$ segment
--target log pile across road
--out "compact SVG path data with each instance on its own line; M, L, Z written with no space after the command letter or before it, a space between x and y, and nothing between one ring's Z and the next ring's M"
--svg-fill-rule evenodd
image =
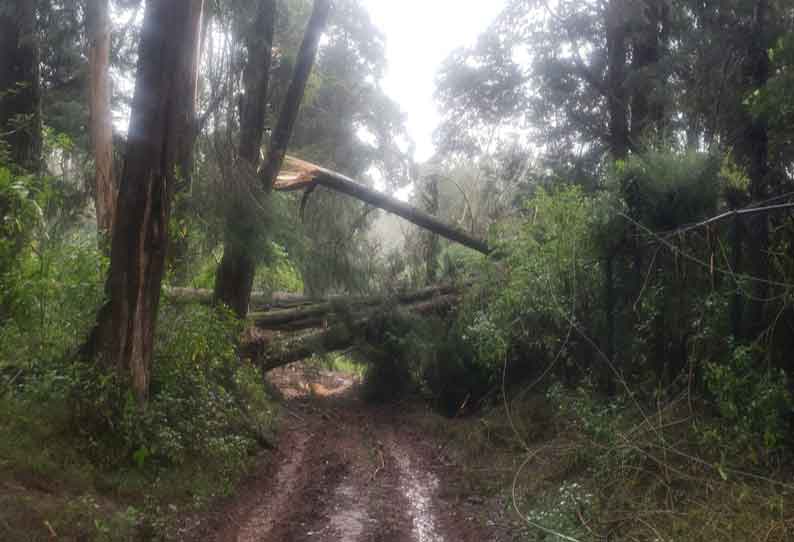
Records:
M419 315L446 314L459 303L460 285L445 284L433 286L410 292L400 292L385 296L356 297L352 296L336 296L326 299L315 299L295 294L253 292L250 305L258 311L249 313L248 318L250 325L241 344L241 354L268 370L306 358L316 353L343 350L353 345L374 315L386 308L397 308ZM164 295L173 303L212 303L212 291L188 288L169 288Z
M334 310L333 304L269 313L264 313L253 320L255 330L261 333L254 332L242 346L242 354L267 371L311 356L317 353L344 350L354 345L356 341L364 335L367 326L373 316L378 313L378 305L368 303L354 308L349 305L344 309ZM459 303L459 296L453 293L437 294L406 302L410 295L394 301L396 305L403 310L420 315L446 314ZM275 328L281 330L289 327L291 322L293 328L318 328L310 332L277 335L271 332Z

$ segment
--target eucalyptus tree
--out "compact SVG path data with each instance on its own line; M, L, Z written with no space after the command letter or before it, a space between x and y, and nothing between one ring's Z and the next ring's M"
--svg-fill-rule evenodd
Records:
M150 371L153 356L155 328L169 237L169 221L174 187L178 180L178 164L193 140L196 76L195 50L198 46L203 0L186 0L182 2L150 2L146 5L138 58L138 65L123 174L121 179L111 249L110 267L106 285L107 301L98 314L97 325L85 346L84 354L129 375L132 390L139 403L148 398Z
M109 237L111 233L117 192L113 163L113 132L110 84L110 57L111 37L110 4L109 0L87 0L86 9L86 36L88 44L88 59L90 75L89 86L90 135L95 167L95 203L98 232Z
M316 57L320 39L327 22L331 7L330 0L315 0L314 9L309 19L304 37L296 57L293 75L283 101L276 124L273 128L266 159L261 167L257 168L264 125L265 102L270 74L270 55L273 48L273 20L275 16L274 3L266 2L260 5L254 22L264 25L262 29L254 27L248 29L247 43L248 55L244 72L244 85L248 96L243 95L240 108L241 124L245 127L248 140L241 141L241 152L250 169L249 177L254 178L267 199L283 163L305 91ZM230 207L234 214L229 214L229 223L233 222L232 235L227 236L223 256L216 275L215 294L217 301L228 306L241 318L247 314L257 262L251 251L249 232L255 229L254 220L249 209L240 217L240 210L251 206L244 203ZM265 66L254 66L263 61Z

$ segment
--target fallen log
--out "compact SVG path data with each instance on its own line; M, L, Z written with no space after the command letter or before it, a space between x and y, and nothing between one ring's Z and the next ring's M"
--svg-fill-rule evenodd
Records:
M282 292L275 292L271 294L256 291L252 293L250 301L251 306L263 310L268 307L283 308L289 308L318 303L324 301L321 299L317 299L297 294ZM210 304L213 299L213 291L208 289L203 289L179 287L171 287L165 289L164 294L166 298L172 302L188 304L189 303Z
M374 316L374 311L343 324L339 324L289 339L272 341L267 340L251 341L241 346L242 355L260 366L263 370L268 371L309 357L317 353L343 350L353 346L359 338L364 338L367 326ZM438 296L434 299L418 302L403 308L408 311L419 315L444 314L459 303L459 296L452 294Z
M333 298L329 301L286 309L250 313L248 317L255 327L274 330L287 329L292 330L321 325L325 319L332 315L347 314L356 312L366 308L385 304L393 300L396 304L407 305L432 299L439 296L457 293L459 286L449 284L437 286L428 287L412 292L399 293L393 296L351 297L341 297Z
M274 184L274 189L278 191L292 191L312 189L319 185L354 198L399 216L420 227L486 255L490 254L491 250L485 241L473 237L460 229L447 225L425 212L397 199L363 185L341 174L287 155L282 171Z

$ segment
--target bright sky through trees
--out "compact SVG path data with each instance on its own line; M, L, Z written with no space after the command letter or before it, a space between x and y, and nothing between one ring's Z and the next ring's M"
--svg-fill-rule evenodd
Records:
M504 6L505 0L363 0L375 23L386 35L388 67L384 85L388 94L398 102L407 116L407 127L416 144L416 159L422 161L431 157L433 153L432 134L438 123L439 117L433 97L436 73L444 60L454 49L474 42L479 34L484 32Z

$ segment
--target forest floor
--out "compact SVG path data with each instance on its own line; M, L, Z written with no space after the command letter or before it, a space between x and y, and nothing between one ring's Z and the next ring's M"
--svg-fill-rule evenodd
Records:
M219 542L318 541L427 542L508 541L517 539L517 532L498 497L485 498L479 493L443 443L415 418L428 415L420 405L408 402L378 406L364 402L360 397L357 376L299 365L271 372L270 380L284 398L284 414L276 451L263 457L262 463L234 496L218 504L208 516L187 521L183 529L184 540L214 540Z

